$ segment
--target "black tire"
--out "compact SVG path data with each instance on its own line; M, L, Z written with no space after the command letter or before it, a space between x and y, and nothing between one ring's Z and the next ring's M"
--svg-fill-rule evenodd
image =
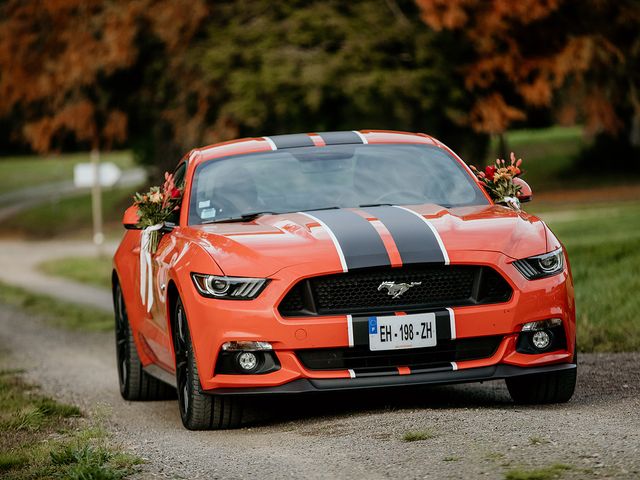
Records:
M242 405L239 399L233 397L209 395L202 392L200 380L194 354L185 311L181 301L178 297L174 310L173 327L174 348L176 357L176 377L179 408L183 425L190 430L208 430L238 428L241 424L242 418Z
M565 370L543 374L537 374L508 378L506 380L506 384L511 397L515 403L522 404L539 404L562 403L569 401L573 395L575 389L577 377L577 368ZM574 363L577 363L577 353L574 358Z
M118 283L114 289L115 333L116 337L116 352L120 393L125 400L140 401L162 400L175 398L176 393L173 387L155 378L143 371L142 364L138 355L132 332L129 324L128 317L120 285Z

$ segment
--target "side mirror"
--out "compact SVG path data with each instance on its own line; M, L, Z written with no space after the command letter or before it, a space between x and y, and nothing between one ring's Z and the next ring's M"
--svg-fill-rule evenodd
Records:
M140 230L141 228L137 226L138 222L139 222L138 209L136 206L131 206L125 210L123 217L122 222L126 230L127 229L136 230Z
M532 199L533 193L532 195L532 190L528 183L520 178L518 177L513 179L513 183L521 187L520 191L517 196L518 200L522 203L530 202Z

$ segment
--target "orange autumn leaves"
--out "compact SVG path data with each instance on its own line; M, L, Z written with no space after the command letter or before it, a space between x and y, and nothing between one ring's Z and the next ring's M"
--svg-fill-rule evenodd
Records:
M615 135L625 126L621 116L631 106L636 117L640 118L640 97L637 92L638 78L633 66L638 60L640 48L637 33L640 23L640 4L633 2L606 0L588 0L576 3L567 0L416 0L424 23L438 31L450 31L467 42L472 52L467 62L460 66L466 89L474 98L472 109L462 122L479 132L496 134L505 131L513 122L526 119L526 108L553 110L558 121L566 123L583 122L589 133L607 132Z
M176 59L171 66L177 66L191 38L208 12L205 0L130 0L119 2L109 2L102 0L8 0L0 6L0 117L16 115L23 127L15 133L17 139L25 139L37 152L47 152L63 144L68 135L92 148L109 149L114 143L126 141L128 118L123 100L109 95L113 79L118 73L128 72L139 58L139 42L141 38L154 38L162 42L165 53Z

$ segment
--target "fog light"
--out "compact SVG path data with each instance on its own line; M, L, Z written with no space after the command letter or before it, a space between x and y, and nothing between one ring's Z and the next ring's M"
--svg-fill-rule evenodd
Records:
M550 345L551 341L551 337L547 331L542 330L535 333L532 338L532 342L535 347L540 350L544 350Z
M258 358L254 353L248 352L243 352L238 354L236 358L237 363L241 369L248 372L253 370L257 367L258 363Z

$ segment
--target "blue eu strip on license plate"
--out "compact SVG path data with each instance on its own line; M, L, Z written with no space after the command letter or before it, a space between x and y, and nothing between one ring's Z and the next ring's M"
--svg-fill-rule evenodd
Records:
M369 331L369 345L371 351L433 347L437 345L435 313L423 313L417 314L394 316L369 317L368 321Z
M377 317L369 317L369 334L376 334L378 333L377 324Z

